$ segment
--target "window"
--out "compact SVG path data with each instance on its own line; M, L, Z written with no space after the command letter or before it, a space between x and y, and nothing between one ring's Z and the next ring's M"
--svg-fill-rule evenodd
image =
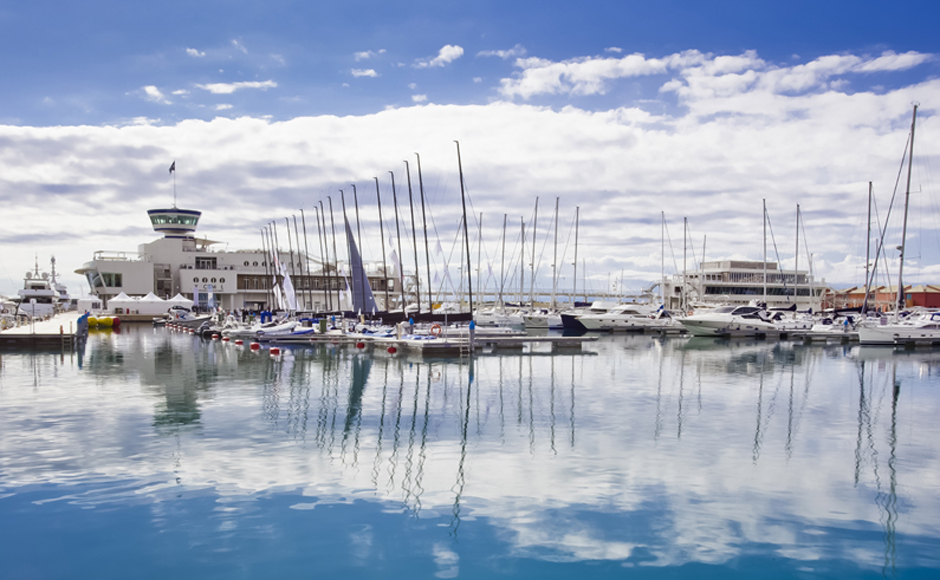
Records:
M244 266L249 266L249 261L246 260L244 263ZM255 264L257 264L256 262Z
M225 278L220 278L219 281L221 283L225 283Z
M199 282L199 278L198 277L194 277L193 281L194 283L198 283Z
M215 278L211 278L211 281L212 283L216 283L217 279Z
M123 287L122 277L122 273L102 273L101 276L104 286L111 287Z
M206 278L202 278L202 282L205 283L209 282L208 281L208 279Z

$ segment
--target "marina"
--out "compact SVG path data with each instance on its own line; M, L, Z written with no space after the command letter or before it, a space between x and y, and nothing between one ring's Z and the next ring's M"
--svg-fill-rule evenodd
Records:
M407 350L392 356L378 344L359 349L353 341L251 348L144 324L90 330L83 358L41 353L0 355L0 507L3 567L54 576L65 559L71 575L125 578L126 568L103 565L118 550L150 577L219 578L235 574L293 576L313 568L333 576L488 577L621 576L726 577L920 578L940 570L940 537L932 518L940 507L929 475L940 470L933 447L940 433L933 418L940 409L940 352L840 344L619 334L594 335L575 351L558 351L537 340L520 349L484 351L475 356L429 357Z

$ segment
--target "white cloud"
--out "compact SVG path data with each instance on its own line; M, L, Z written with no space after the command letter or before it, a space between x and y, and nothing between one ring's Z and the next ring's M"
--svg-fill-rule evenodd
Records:
M623 49L619 47L607 47L609 48L605 48L605 52L612 53L617 53L619 54L623 52Z
M446 45L440 49L436 57L429 59L420 59L415 62L414 68L424 68L443 67L457 59L463 55L464 51L462 47L455 45Z
M412 82L408 84L408 88L411 90L415 90L417 88L417 84Z
M416 103L422 103L427 101L427 95L423 94L416 94L411 97L413 102Z
M189 93L191 92L185 89L177 89L179 90L172 91L172 93L171 94L179 96L183 96L191 94Z
M355 77L379 77L378 73L372 69L351 69L351 74Z
M190 56L199 58L207 56L206 55L206 53L192 48L186 48L186 53Z
M220 111L232 109L234 105L228 104L218 104L213 108L217 111Z
M161 91L156 86L150 85L142 88L145 100L162 104L172 104Z
M910 123L910 102L940 103L940 80L926 78L914 84L875 92L841 87L841 81L871 74L865 68L889 66L880 57L842 55L789 67L766 63L753 53L722 57L691 52L657 59L601 59L599 72L576 62L555 81L559 91L569 91L628 68L635 74L662 69L662 100L642 100L606 110L591 111L571 105L557 109L509 101L471 106L452 106L421 102L366 115L303 117L275 122L243 117L143 127L0 127L0 138L11 143L0 151L0 170L8 191L20 191L29 204L54 190L54 211L10 223L4 242L11 255L31 256L36 251L15 240L43 227L66 231L76 219L90 220L113 198L128 199L113 221L136 223L153 198L152 170L172 151L201 160L185 186L206 207L239 192L239 205L225 206L228 221L249 224L260 214L279 215L266 192L283 191L284 212L296 208L310 191L324 191L357 175L365 179L413 151L421 151L425 183L455 183L451 140L460 138L467 181L475 208L488 214L530 215L533 191L561 198L562 207L580 205L583 223L581 247L609 271L624 269L651 280L658 278L659 264L640 263L641 257L659 254L659 211L672 220L687 216L694 234L707 234L710 257L744 254L758 260L761 198L766 198L775 223L783 231L796 201L802 204L808 236L822 275L837 283L857 280L850 264L864 264L864 215L860 214L871 179L878 195L890 193ZM100 228L69 247L61 262L76 267L97 249L127 246ZM933 216L931 183L921 177L912 187L919 192L912 215ZM928 249L940 247L924 230L923 254L912 267L914 279L936 262ZM917 134L928 136L940 132L940 116L924 105ZM434 221L460 215L449 201L436 201ZM249 247L254 240L228 230L222 233L233 247ZM312 157L323 170L300 174L270 168L308 166ZM138 98L167 99L156 86L130 93ZM923 155L937 155L931 140L917 146ZM890 75L911 78L885 70L877 81L896 86ZM534 71L560 64L528 60ZM246 179L217 182L216 177L230 172ZM330 134L329 144L309 136ZM782 89L805 85L803 92ZM362 134L376 136L364 144ZM238 88L226 85L223 95Z
M366 51L358 52L354 53L354 57L357 62L370 59L385 53L387 49L380 49L377 51Z
M268 80L269 81L258 82L254 81L227 83L196 84L196 87L207 91L214 94L231 94L242 89L257 89L266 90L270 88L275 88L279 85L274 81Z
M477 56L481 56L485 57L494 56L504 59L518 58L525 56L526 50L522 45L516 44L513 48L506 50L493 50L481 51L477 53Z
M232 46L236 49L245 54L249 54L247 48L243 45L242 45L240 41L234 38L231 42Z

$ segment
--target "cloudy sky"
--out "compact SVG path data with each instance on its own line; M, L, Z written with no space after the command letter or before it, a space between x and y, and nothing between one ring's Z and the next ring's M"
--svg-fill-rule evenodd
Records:
M0 5L0 208L0 293L14 294L37 257L43 270L53 253L74 295L82 280L71 272L99 250L129 251L154 238L144 210L172 204L174 182L167 169L175 161L178 205L204 211L199 233L238 249L260 246L259 229L272 220L312 213L321 200L338 212L356 184L366 258L381 259L374 176L379 178L387 233L393 229L391 171L404 209L407 203L406 159L417 196L416 152L420 153L433 247L438 239L456 271L455 235L460 218L460 186L454 140L459 140L474 232L483 213L480 268L491 287L500 274L503 219L507 219L506 269L518 270L520 221L531 236L537 197L536 260L543 285L550 286L555 202L558 198L559 288L571 288L575 214L579 216L579 273L598 289L621 277L636 289L683 265L683 218L688 218L688 264L702 258L762 258L762 200L766 200L773 238L768 241L770 258L793 266L796 204L803 213L800 267L811 252L817 275L836 285L861 284L865 262L868 182L873 183L879 220L885 219L900 174L899 199L904 197L906 171L901 171L914 103L919 103L912 178L906 280L940 283L937 183L940 87L940 39L934 29L940 8L925 0L882 2L636 2L307 2L171 1L147 6L102 0L73 5L43 1ZM898 246L900 206L896 200L885 245ZM663 215L669 238L662 258ZM413 254L406 248L405 269L413 269ZM410 215L402 233L410 236Z

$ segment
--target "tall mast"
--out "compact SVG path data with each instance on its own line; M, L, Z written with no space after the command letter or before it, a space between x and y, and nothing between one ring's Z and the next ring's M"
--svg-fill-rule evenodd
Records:
M376 188L377 201L379 222L380 222L380 232L382 252L383 272L383 284L385 292L385 302L384 307L387 312L389 309L388 279L386 253L385 244L383 219L382 215L381 200L378 178L374 177Z
M400 282L399 287L399 296L403 314L405 309L404 276L404 260L402 251L400 229L399 211L397 201L397 194L395 184L394 173L390 171L391 180L393 195L393 202L395 218L396 232L398 252L398 273Z
M861 315L864 315L867 311L870 288L870 283L869 279L870 273L870 256L871 234L871 212L873 188L872 182L869 182L868 203L868 217L866 241L866 256L865 279L865 294L863 302Z
M323 269L325 270L327 279L327 286L325 294L327 302L327 307L329 311L333 311L332 296L332 276L329 258L329 245L327 236L326 221L326 215L323 201L319 200L319 210L317 214L318 226L322 240L322 245L321 250L323 254Z
M766 308L767 303L767 228L767 222L766 199L763 199L763 301Z
M270 258L268 256L267 242L264 228L260 228L262 240L262 248L263 264L265 268L265 282L264 287L266 290L266 301L271 302L271 291L269 286L271 278L268 263Z
M574 257L573 264L573 282L571 304L572 308L574 306L573 302L576 301L577 264L578 248L579 218L579 206L576 206L575 231Z
M478 255L476 273L477 271L478 288L481 298L481 302L485 302L485 283L481 282L482 277L480 271L480 267L482 262L481 258L482 244L482 226L483 212L480 212L480 215L478 225Z
M335 222L333 213L333 209L331 197L327 195L330 209L331 226L333 249L333 255L335 263L334 267L337 273L337 277L339 278L339 266L336 242ZM342 306L340 302L340 288L341 284L337 284L337 311L341 312Z
M794 273L794 303L798 305L799 289L798 267L799 249L799 237L800 215L800 205L797 203L796 226L796 239Z
M362 247L361 238L360 219L358 203L357 194L357 189L355 184L350 184L353 189L354 199L354 204L356 217L357 233L357 244L361 257Z
M520 307L522 306L524 297L524 269L525 265L524 263L525 249L524 245L525 237L525 228L523 218L520 216L521 236L520 263L520 276L519 297L518 302Z
M499 284L499 304L500 312L504 307L504 298L503 294L505 279L505 253L506 231L507 222L508 218L508 214L504 214L504 222L502 234L501 255L500 286Z
M425 210L425 198L423 186L423 180L420 159L420 155L416 152L418 174L422 213L422 220L423 224L426 259L428 290L428 311L433 312L432 288L429 255L429 250L427 232L427 220Z
M307 231L305 221L305 216L303 208L300 209L302 220L301 224L304 232L304 252L305 254L304 263L306 275L306 287L310 310L313 311L313 296L312 291L313 287L312 278L310 274L310 258L307 237Z
M287 237L288 237L289 249L289 256L291 263L291 276L296 279L296 272L294 262L293 250L291 241L290 228L290 220L286 217L285 217ZM288 304L288 311L290 311L290 304ZM294 299L296 303L296 292Z
M899 259L898 291L897 300L896 313L905 307L903 280L903 271L905 251L907 223L908 215L912 165L916 119L918 105L914 105L911 129L906 189L902 233L902 240Z
M530 277L530 307L534 307L535 303L534 288L535 281L536 259L535 261L536 253L537 219L538 211L538 204L539 198L536 197L533 223L532 228L532 233L533 237L532 244L532 259L530 265L531 270Z
M682 282L681 303L681 307L684 313L688 310L687 297L687 290L686 286L687 274L687 217L683 217L683 269Z
M466 208L465 190L460 151L459 142L455 140L457 150L458 164L461 190L463 213L463 226L466 252L467 264L468 291L469 297L469 310L472 316L473 310L473 300L470 255L470 247L468 233L467 215Z
M403 160L406 166L406 171L408 188L412 230L412 235L414 252L415 270L415 294L416 304L420 314L420 279L418 257L416 230L412 188L410 177L410 167L407 160Z
M559 199L560 198L556 197L555 216L555 222L553 239L554 249L554 253L552 269L552 288L551 307L553 310L557 309L556 290L557 292L557 249L558 245L557 241L558 227Z

